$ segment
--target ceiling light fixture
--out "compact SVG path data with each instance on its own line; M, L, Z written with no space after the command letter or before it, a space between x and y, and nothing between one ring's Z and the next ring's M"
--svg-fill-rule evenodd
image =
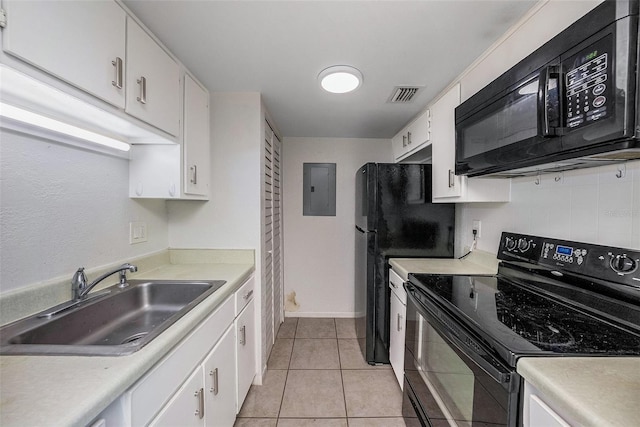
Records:
M29 124L34 126L95 143L122 151L130 151L130 145L122 141L66 123L4 103L0 102L0 116L20 122Z
M363 79L362 73L354 67L343 65L338 66L332 66L325 69L319 73L318 78L323 89L332 93L346 93L354 91L362 85Z

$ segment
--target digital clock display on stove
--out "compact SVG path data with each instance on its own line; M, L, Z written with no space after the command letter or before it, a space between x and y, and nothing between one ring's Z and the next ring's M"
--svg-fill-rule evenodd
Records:
M557 254L571 256L573 253L573 248L559 245L556 248L556 252Z

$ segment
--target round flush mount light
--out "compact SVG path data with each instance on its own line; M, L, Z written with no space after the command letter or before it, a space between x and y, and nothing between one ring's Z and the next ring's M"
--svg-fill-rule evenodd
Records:
M363 79L362 73L354 67L342 65L340 66L332 66L325 69L319 73L318 78L323 89L332 93L346 93L354 91L361 86Z

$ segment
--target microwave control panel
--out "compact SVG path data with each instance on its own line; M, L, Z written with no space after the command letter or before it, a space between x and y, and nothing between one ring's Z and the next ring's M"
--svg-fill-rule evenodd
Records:
M566 72L566 125L570 130L588 125L602 119L613 115L614 92L613 91L614 81L612 36L609 35L571 57L563 61L568 68Z

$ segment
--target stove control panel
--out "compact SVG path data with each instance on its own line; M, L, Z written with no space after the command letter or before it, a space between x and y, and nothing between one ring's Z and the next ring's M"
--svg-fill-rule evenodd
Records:
M518 261L547 266L561 273L564 271L576 273L617 283L633 286L640 289L640 250L632 250L533 236L503 232L498 255L498 259L506 261Z

